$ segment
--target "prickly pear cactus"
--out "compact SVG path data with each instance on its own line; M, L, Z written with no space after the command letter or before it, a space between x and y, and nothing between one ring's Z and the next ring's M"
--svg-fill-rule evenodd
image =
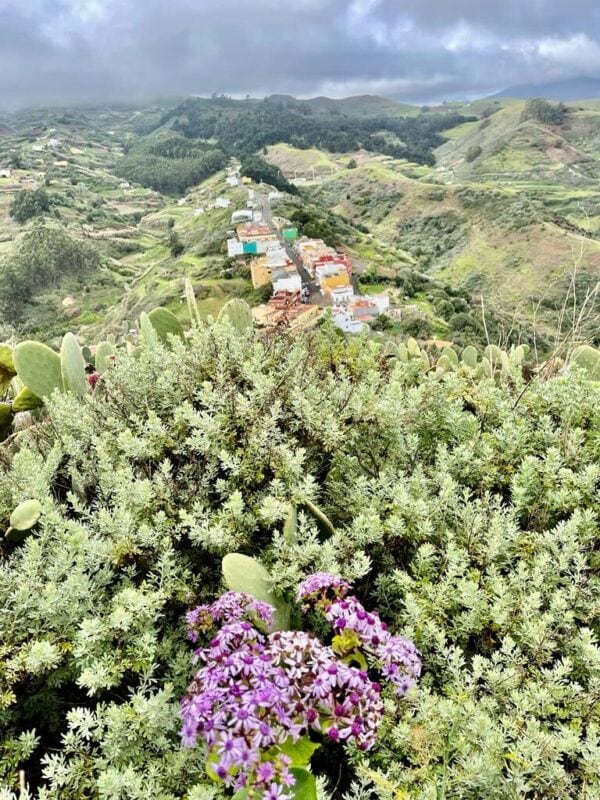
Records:
M574 349L571 354L570 363L575 366L584 370L587 374L588 379L596 381L600 381L600 350L587 345L580 345Z
M155 348L159 341L158 335L148 316L145 312L142 312L140 316L140 335L143 345L148 349Z
M34 527L41 515L42 507L38 499L31 499L22 502L13 511L10 518L10 527L17 531L27 531Z
M18 376L24 385L30 389L33 394L42 399L50 396L54 390L63 391L63 382L60 356L50 348L42 343L31 341L23 341L16 346L13 353L14 363Z
M494 367L498 367L501 363L501 357L502 351L498 346L494 345L487 345L484 351L484 356L490 363Z
M251 308L245 300L239 298L235 298L228 301L221 310L217 318L217 322L221 322L227 318L230 322L237 333L241 336L253 327L253 320Z
M43 401L32 392L29 388L24 386L17 394L12 403L12 409L14 413L24 412L33 410L43 405Z
M397 357L400 362L404 363L408 363L409 359L409 353L407 348L404 343L398 343L398 355Z
M444 348L442 352L442 356L445 356L450 361L452 366L458 366L459 362L458 356L456 352L453 348L448 346Z
M486 356L482 360L480 369L482 376L489 378L493 377L493 368L492 364Z
M184 281L184 291L191 323L196 323L199 327L201 324L201 318L192 283L187 277Z
M13 357L13 350L11 346L4 343L0 343L0 392L4 392L8 387L12 379L16 374Z
M414 338L411 337L407 340L406 345L408 352L411 357L419 357L421 352L420 348L417 342Z
M109 367L112 363L113 358L115 355L115 348L109 341L101 341L96 347L95 357L94 361L95 371L102 375Z
M61 363L61 371L63 383L63 387L65 391L81 396L86 394L88 387L85 368L85 363L78 340L73 333L67 333L63 338L60 357Z
M461 360L464 365L473 368L477 368L478 358L478 353L475 347L469 344L463 351L461 356Z
M395 342L391 340L386 340L383 351L384 355L393 357L397 358L399 355L399 350L398 346Z
M321 539L328 538L336 532L333 524L323 511L314 504L311 500L305 499L303 504L315 519L317 521L321 534Z
M442 354L438 360L436 366L436 374L440 375L452 371L453 363L450 358L446 355Z
M169 344L169 336L172 335L184 339L184 331L179 321L172 312L164 308L155 308L148 315L148 319L154 328L160 341L165 344Z
M272 589L272 581L268 572L262 564L254 558L238 553L231 553L222 558L222 570L225 582L229 590L239 592L244 592L252 595L257 599L270 605L275 609L275 628L279 630L285 629L289 624L289 607Z

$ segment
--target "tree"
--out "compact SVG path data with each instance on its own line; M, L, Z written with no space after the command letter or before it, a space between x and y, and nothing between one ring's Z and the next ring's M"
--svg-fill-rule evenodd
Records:
M4 316L11 321L17 321L24 306L36 292L58 286L63 278L70 276L80 276L97 268L101 262L97 251L90 243L72 237L60 228L37 222L32 230L28 231L16 245L8 258L0 266L0 308Z
M20 225L34 217L43 215L49 211L51 206L50 198L45 189L41 188L33 190L23 190L18 193L11 204L9 210L10 214Z
M555 104L550 102L543 98L534 98L527 101L521 116L522 122L531 119L550 125L555 125L559 126L564 123L568 113L567 107L561 102Z
M471 145L468 149L466 154L465 159L469 164L474 161L482 154L482 150L481 146L477 145Z
M176 257L180 256L183 252L185 248L184 244L181 241L176 231L172 230L169 236L169 248L172 256Z
M291 194L298 194L297 188L286 179L277 167L266 162L262 157L255 155L248 155L243 158L241 162L241 171L243 175L250 178L258 183L263 182L275 187L281 191Z

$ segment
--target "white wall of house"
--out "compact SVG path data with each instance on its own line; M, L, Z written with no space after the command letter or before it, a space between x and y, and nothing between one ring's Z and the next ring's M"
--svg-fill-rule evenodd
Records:
M349 285L349 286L338 287L331 290L330 293L332 300L334 306L338 306L343 304L348 301L353 299L354 295L353 287Z
M286 291L294 292L297 291L301 291L302 287L302 283L300 275L296 272L291 272L281 276L274 275L273 286L273 292Z
M360 333L367 327L364 323L354 320L351 314L347 310L340 308L334 308L332 314L334 324L344 332L353 334Z
M234 257L243 254L243 243L235 239L227 239L227 247L228 257Z
M383 294L370 295L368 299L372 301L376 305L378 309L378 313L381 314L385 313L390 307L390 299L388 294L382 293Z

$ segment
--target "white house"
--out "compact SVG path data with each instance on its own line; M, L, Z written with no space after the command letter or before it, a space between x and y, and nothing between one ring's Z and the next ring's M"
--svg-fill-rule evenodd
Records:
M216 208L229 208L231 204L231 200L229 198L221 197L216 198L216 199L214 204Z
M345 333L357 334L362 332L367 327L365 323L355 320L350 312L346 309L342 307L335 307L331 309L332 317L334 324Z
M292 292L298 291L301 292L302 288L302 283L301 278L297 270L290 268L278 268L272 271L273 292L285 291Z
M333 305L338 306L342 305L346 302L353 299L354 295L353 287L350 285L344 286L333 288L329 292L331 296Z
M0 178L10 178L12 173L10 168L4 168L0 169Z
M231 223L234 225L244 222L248 222L252 221L253 215L252 210L248 209L242 209L240 210L234 211L231 217Z
M237 187L239 184L239 177L235 175L228 175L226 179L227 186L228 185L232 187Z
M238 239L231 238L227 240L227 252L229 258L235 257L239 255L242 255L244 251L242 242L238 241Z
M283 247L277 243L267 247L266 252L267 262L267 266L272 269L285 266L291 262L284 247Z
M377 308L377 314L383 314L389 309L390 305L390 300L389 295L383 293L377 294L369 295L363 299L371 301Z
M193 212L194 217L197 217L204 214L205 212L204 208L200 207L196 208L195 208Z
M186 204L186 198L182 198L178 200L178 206L182 206Z

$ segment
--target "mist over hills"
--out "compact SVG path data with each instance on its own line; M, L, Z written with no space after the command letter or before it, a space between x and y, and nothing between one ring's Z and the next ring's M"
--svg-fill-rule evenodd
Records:
M535 97L543 97L549 100L568 102L579 100L600 98L600 79L582 76L558 81L511 86L492 95L492 99L508 98L527 99Z

